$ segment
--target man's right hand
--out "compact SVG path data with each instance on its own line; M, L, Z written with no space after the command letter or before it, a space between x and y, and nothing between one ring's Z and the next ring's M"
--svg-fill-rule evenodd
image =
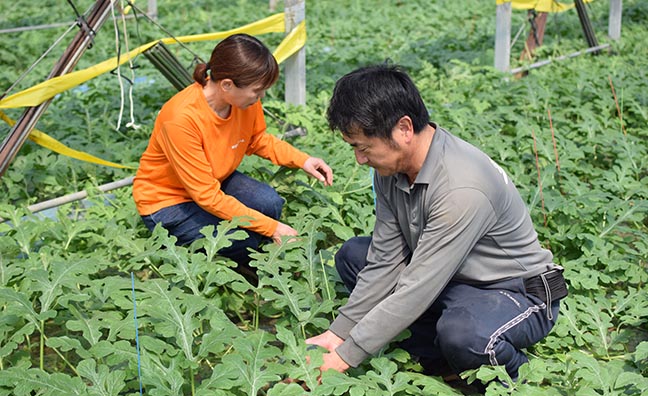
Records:
M281 245L283 236L297 236L298 232L291 227L283 223L279 222L277 227L275 231L272 236L273 241L277 244ZM293 241L294 239L293 237L288 241Z
M319 335L305 340L306 344L317 345L326 349L330 352L323 355L324 363L319 369L323 373L329 369L333 369L339 372L343 373L350 367L335 351L337 347L344 343L343 339L339 337L329 330L327 331Z
M331 331L329 329L323 333L317 336L312 337L305 340L306 344L317 345L322 347L326 349L330 352L333 352L339 346L344 342L344 340Z

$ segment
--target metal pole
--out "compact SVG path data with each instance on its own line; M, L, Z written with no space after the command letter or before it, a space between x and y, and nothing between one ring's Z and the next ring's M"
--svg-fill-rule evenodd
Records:
M85 190L83 191L77 192L38 203L28 206L27 209L32 213L36 213L45 210L57 207L87 198L88 194ZM134 177L133 176L105 184L97 187L102 192L107 192L116 189L132 185ZM0 218L0 224L8 220L6 219Z
M510 64L510 47L511 25L511 2L506 2L501 4L497 5L496 16L496 32L495 43L494 66L497 69L504 72L509 70Z
M609 26L608 27L608 35L611 39L616 40L620 39L621 35L622 6L622 0L610 0Z
M551 63L555 61L559 61L589 53L595 53L603 49L610 47L610 44L606 43L595 47L588 48L585 50L577 51L570 54L565 55L557 57L554 59L550 59L537 62L530 65L525 66L516 68L509 71L513 74L541 67Z
M157 1L158 0L148 0L148 6L147 13L149 17L153 19L157 19L158 14Z
M306 67L305 48L301 48L300 50L285 61L285 101L290 104L299 105L306 105ZM300 23L305 19L305 0L285 0L285 29L287 33L291 31Z
M86 190L77 192L28 206L28 210L34 213L73 202L87 198L88 194ZM102 192L107 192L119 188L132 185L134 177L132 176L127 178L116 181L99 186L98 189Z

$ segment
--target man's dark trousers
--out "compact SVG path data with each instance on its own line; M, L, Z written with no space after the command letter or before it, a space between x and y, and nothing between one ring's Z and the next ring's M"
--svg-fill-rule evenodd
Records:
M559 301L553 301L549 316L544 301L526 293L522 279L513 279L492 284L475 286L451 281L423 315L410 325L411 337L401 343L401 347L431 365L429 374L441 375L446 365L456 374L485 365L504 365L513 379L517 378L518 368L528 360L522 349L530 346L545 337L554 325L559 311ZM346 241L335 257L336 269L348 290L352 291L356 283L357 275L367 264L366 257L372 237L356 237ZM435 367L440 369L435 373Z

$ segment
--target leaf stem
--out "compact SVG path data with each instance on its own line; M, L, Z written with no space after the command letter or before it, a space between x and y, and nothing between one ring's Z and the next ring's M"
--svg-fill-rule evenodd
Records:
M254 330L258 330L259 326L259 320L260 304L259 293L255 291L254 295L255 301L255 309L253 317L253 326Z
M191 388L191 395L194 396L195 396L195 380L193 371L193 367L194 366L190 365L189 370L190 370Z
M40 320L40 342L39 349L40 351L39 356L39 368L44 371L44 341L45 343L44 337L45 339L44 332L44 320Z
M81 378L80 374L78 372L75 367L71 364L65 356L55 348L54 347L50 347L64 362L75 374L77 376ZM44 338L46 342L48 339L45 335Z
M331 292L330 291L327 277L324 265L324 261L322 256L321 249L319 252L320 260L323 275L322 280L324 284L327 297L328 300L332 300ZM332 313L334 321L336 318L336 316L334 311Z

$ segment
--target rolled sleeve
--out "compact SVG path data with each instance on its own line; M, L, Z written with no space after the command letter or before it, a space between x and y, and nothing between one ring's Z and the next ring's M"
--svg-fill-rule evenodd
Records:
M352 338L347 338L344 343L337 348L336 352L340 357L343 360L351 367L356 367L360 365L370 354L362 349Z
M329 327L329 330L342 339L345 340L349 337L351 330L356 324L356 322L348 318L344 314L340 313Z

